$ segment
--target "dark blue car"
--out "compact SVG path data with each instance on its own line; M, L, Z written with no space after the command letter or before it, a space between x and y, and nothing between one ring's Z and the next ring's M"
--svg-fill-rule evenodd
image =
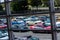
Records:
M19 29L24 30L20 32L25 32L24 29L28 29L28 27L26 27L26 22L23 20L16 20L12 21L12 29L21 30Z

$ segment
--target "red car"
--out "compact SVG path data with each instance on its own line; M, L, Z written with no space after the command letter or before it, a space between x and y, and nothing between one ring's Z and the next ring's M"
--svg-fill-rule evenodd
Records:
M51 30L51 26L46 26L48 27L44 27L45 30Z
M31 24L30 29L33 30L51 30L51 26L45 26L41 23L36 23L38 24L32 25ZM39 33L42 32L49 32L47 31L33 31L34 33L39 32Z
M0 21L0 29L8 28L7 27L7 26L1 19Z
M39 22L39 23L34 24L36 25L31 25L30 28L31 30L36 29L43 29L44 25L43 27L43 23Z
M7 28L7 25L5 24L0 24L0 29Z

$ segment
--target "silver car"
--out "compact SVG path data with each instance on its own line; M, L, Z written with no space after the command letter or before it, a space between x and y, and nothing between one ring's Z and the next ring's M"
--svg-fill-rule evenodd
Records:
M8 32L6 31L1 31L0 29L0 40L8 40L9 39L8 36Z

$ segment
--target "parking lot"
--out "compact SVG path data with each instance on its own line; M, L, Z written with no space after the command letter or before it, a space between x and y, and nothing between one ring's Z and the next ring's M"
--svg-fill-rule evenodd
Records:
M20 16L20 18L19 17L14 17L14 18L12 18L11 23L12 23L12 29L18 30L17 29L19 30L22 29L23 31L24 29L28 29L29 30L30 29L30 30L34 30L35 28L36 30L51 30L51 23L50 23L50 17L49 16L35 16L34 14L33 16L28 16L28 17L25 17L25 16ZM46 34L46 33L33 33L34 32L28 31L28 32L13 32L13 33L17 38L19 38L24 36L30 36L30 35L34 37L39 38L39 40L52 40L52 35L51 34ZM3 20L1 19L0 20L2 20L0 25L5 25L1 27L6 28L7 27L7 24L6 24L6 19ZM56 24L57 25L57 29L60 30L60 21L57 21ZM58 38L58 40L60 40L59 36L60 37L60 33L57 33L57 38ZM3 22L2 21L4 21L4 24L2 24ZM46 23L44 24L44 23ZM44 20L44 21L43 21ZM5 39L4 39L5 40ZM35 40L36 40L36 39Z
M47 34L41 33L32 33L31 31L29 32L23 32L25 33L21 32L23 33L19 32L14 32L14 35L18 37L22 36L26 36L31 35L34 37L40 38L38 39L41 40L52 40L51 34ZM60 33L57 33L57 37L59 38L56 39L60 40Z
M15 36L19 37L24 36L33 35L31 36L39 38L39 40L52 40L51 34L47 34L41 33L32 33L31 31L29 32L23 32L25 33L21 32L23 33L19 32L13 32ZM59 36L60 38L60 33L57 33L57 36L58 40L60 40L60 39Z

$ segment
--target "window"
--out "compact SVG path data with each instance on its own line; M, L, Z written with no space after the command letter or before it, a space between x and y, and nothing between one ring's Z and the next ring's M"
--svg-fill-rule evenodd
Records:
M7 0L8 1L4 0L6 1L5 4L5 12L3 12L7 14L3 15L0 15L1 19L0 21L0 25L3 26L3 25L7 26L7 28L3 30L0 29L0 35L1 33L0 39L2 39L4 37L8 36L7 39L10 40L14 40L12 39L16 40L15 39L19 40L17 39L22 40L46 40L44 39L48 40L59 40L59 38L57 39L58 34L57 36L56 34L60 33L58 32L60 31L55 29L59 29L60 23L59 24L60 19L59 21L59 15L57 16L55 16L55 11L56 11L54 7L54 0L47 0L49 1L46 0L46 3L44 0L43 2L42 1L37 1L40 2L42 2L41 5L40 3L37 5L33 4L33 3L36 3L36 1L33 1L35 2L31 1L32 2L34 2L31 4L27 2L29 1L28 0L22 1L15 1L13 0L15 2L7 2L12 0ZM36 32L40 34L36 34L35 35ZM40 33L45 33L43 34ZM3 2L2 0L1 2ZM15 4L16 2L16 6Z

